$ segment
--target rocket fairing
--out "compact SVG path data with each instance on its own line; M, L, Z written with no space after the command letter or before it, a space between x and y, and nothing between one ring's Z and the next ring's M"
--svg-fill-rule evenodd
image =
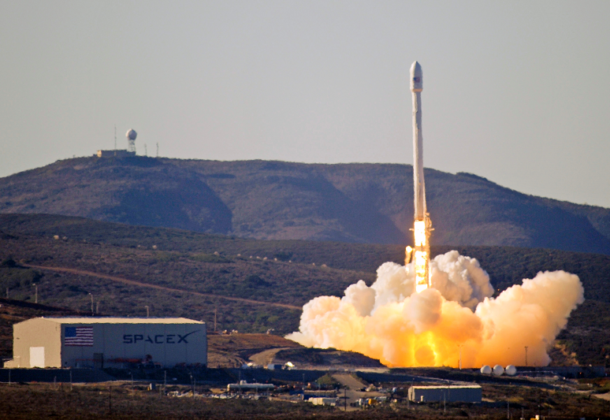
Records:
M429 239L432 228L431 221L427 212L425 193L425 186L423 160L422 112L421 107L421 93L423 89L423 73L420 65L416 60L412 65L410 71L411 80L410 85L412 93L413 107L413 142L414 162L413 166L414 188L414 237L414 248L407 247L406 258L408 264L413 255L416 283L416 292L418 293L430 287L430 277L429 268L430 252Z

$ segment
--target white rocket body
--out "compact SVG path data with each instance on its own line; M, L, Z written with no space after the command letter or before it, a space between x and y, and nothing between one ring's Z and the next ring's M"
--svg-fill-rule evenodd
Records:
M413 140L414 162L413 166L414 186L414 248L407 247L406 263L408 263L412 254L414 263L415 272L416 292L421 292L431 286L429 266L430 258L430 249L429 240L432 229L432 224L427 211L425 193L425 187L423 157L422 116L421 101L421 93L423 89L423 73L420 65L416 60L411 67L410 72L411 79L410 84L413 102Z
M423 76L421 66L416 60L412 65L410 71L411 80L410 84L412 93L413 109L413 142L414 162L413 166L414 186L414 220L423 221L426 215L425 183L424 178L423 155L422 119L421 100L421 93L423 89Z

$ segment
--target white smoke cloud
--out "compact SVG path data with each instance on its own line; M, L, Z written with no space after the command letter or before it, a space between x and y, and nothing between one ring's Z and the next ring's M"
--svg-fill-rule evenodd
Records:
M314 298L304 306L299 331L286 337L308 347L333 348L358 352L379 360L387 366L458 366L461 347L463 367L479 367L484 364L524 365L524 347L528 346L528 364L545 365L550 361L547 351L561 329L565 327L570 312L583 301L584 290L577 276L561 271L540 273L533 279L525 279L522 284L507 289L496 298L491 298L493 291L488 275L475 259L460 255L456 250L434 258L430 265L432 287L416 295L412 264L405 266L389 262L383 264L377 269L377 281L369 287L362 280L348 287L343 298L325 296Z

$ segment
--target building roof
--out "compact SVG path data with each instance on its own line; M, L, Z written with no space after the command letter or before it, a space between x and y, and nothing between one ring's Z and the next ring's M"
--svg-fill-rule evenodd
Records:
M138 318L116 317L42 317L34 319L42 319L60 324L204 324L204 322L194 320L180 317L181 318Z

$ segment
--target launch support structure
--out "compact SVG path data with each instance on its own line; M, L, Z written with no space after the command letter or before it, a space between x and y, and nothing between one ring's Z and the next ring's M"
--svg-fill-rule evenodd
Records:
M429 240L432 229L432 223L426 208L425 187L423 160L423 145L422 128L421 93L423 89L423 73L420 65L416 60L412 65L410 71L413 108L413 142L414 162L413 166L414 186L414 224L413 228L414 234L414 248L407 247L406 254L406 264L410 262L412 255L415 267L416 291L418 293L430 287L430 275L429 271L430 251Z

